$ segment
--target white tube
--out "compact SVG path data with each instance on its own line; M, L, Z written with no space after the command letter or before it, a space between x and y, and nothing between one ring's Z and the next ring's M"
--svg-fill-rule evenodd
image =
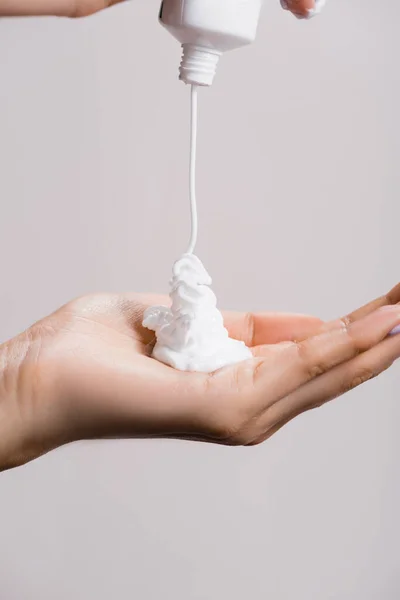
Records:
M180 69L180 79L189 84L208 86L212 84L220 56L227 51L242 47L253 42L256 36L258 23L263 0L163 0L160 11L159 18L162 25L181 43L183 51Z

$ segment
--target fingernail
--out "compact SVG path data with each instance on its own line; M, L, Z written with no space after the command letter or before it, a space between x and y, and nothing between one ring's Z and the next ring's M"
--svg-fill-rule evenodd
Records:
M280 0L281 5L284 10L288 10L289 9L288 5L287 0Z
M390 335L395 335L400 334L400 325L396 326L389 334Z
M326 3L326 0L315 0L315 5L313 9L308 9L308 14L306 18L309 19L314 17L320 13L324 7Z

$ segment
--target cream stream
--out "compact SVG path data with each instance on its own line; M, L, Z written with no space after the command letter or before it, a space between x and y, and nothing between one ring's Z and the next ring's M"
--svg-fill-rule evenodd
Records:
M156 333L157 340L152 355L155 359L182 371L212 372L225 366L243 361L252 357L252 353L243 342L231 339L224 325L222 316L217 307L216 297L210 287L212 280L198 257L193 254L197 242L198 224L195 182L197 137L197 86L191 86L191 119L189 183L191 219L191 233L187 252L175 262L170 286L171 307L161 306L151 307L145 311L143 325Z

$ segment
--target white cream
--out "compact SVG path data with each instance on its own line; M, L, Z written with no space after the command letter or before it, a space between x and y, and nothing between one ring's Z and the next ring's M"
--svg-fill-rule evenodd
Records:
M157 306L147 309L144 316L143 325L156 333L157 339L152 356L158 360L182 371L213 372L222 367L240 362L252 358L252 353L243 342L229 338L228 332L224 326L223 318L217 307L216 296L210 288L212 280L198 257L192 254L185 254L173 265L173 276L170 283L171 308L164 306Z
M224 325L222 315L218 309L215 295L209 286L212 282L211 278L198 257L193 254L197 239L198 221L195 188L197 128L197 87L193 85L191 89L191 120L189 185L191 220L191 234L187 252L173 265L173 276L170 282L171 309L165 306L151 307L145 311L143 325L156 333L157 340L152 355L156 359L179 370L186 371L213 372L222 367L240 362L252 358L252 353L243 342L231 339Z

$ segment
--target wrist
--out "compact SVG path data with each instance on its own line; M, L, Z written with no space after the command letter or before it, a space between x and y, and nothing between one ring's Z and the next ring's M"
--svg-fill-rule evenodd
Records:
M27 462L45 453L53 447L60 445L56 441L58 437L53 407L57 405L53 392L55 387L49 370L44 373L45 368L40 357L39 346L30 334L25 333L5 343L0 346L0 471L23 465Z
M22 440L23 436L21 424L21 420L18 416L18 402L16 392L18 376L18 368L17 366L18 358L12 351L10 342L0 345L0 471L17 466L18 462L18 458L21 454L23 445Z

